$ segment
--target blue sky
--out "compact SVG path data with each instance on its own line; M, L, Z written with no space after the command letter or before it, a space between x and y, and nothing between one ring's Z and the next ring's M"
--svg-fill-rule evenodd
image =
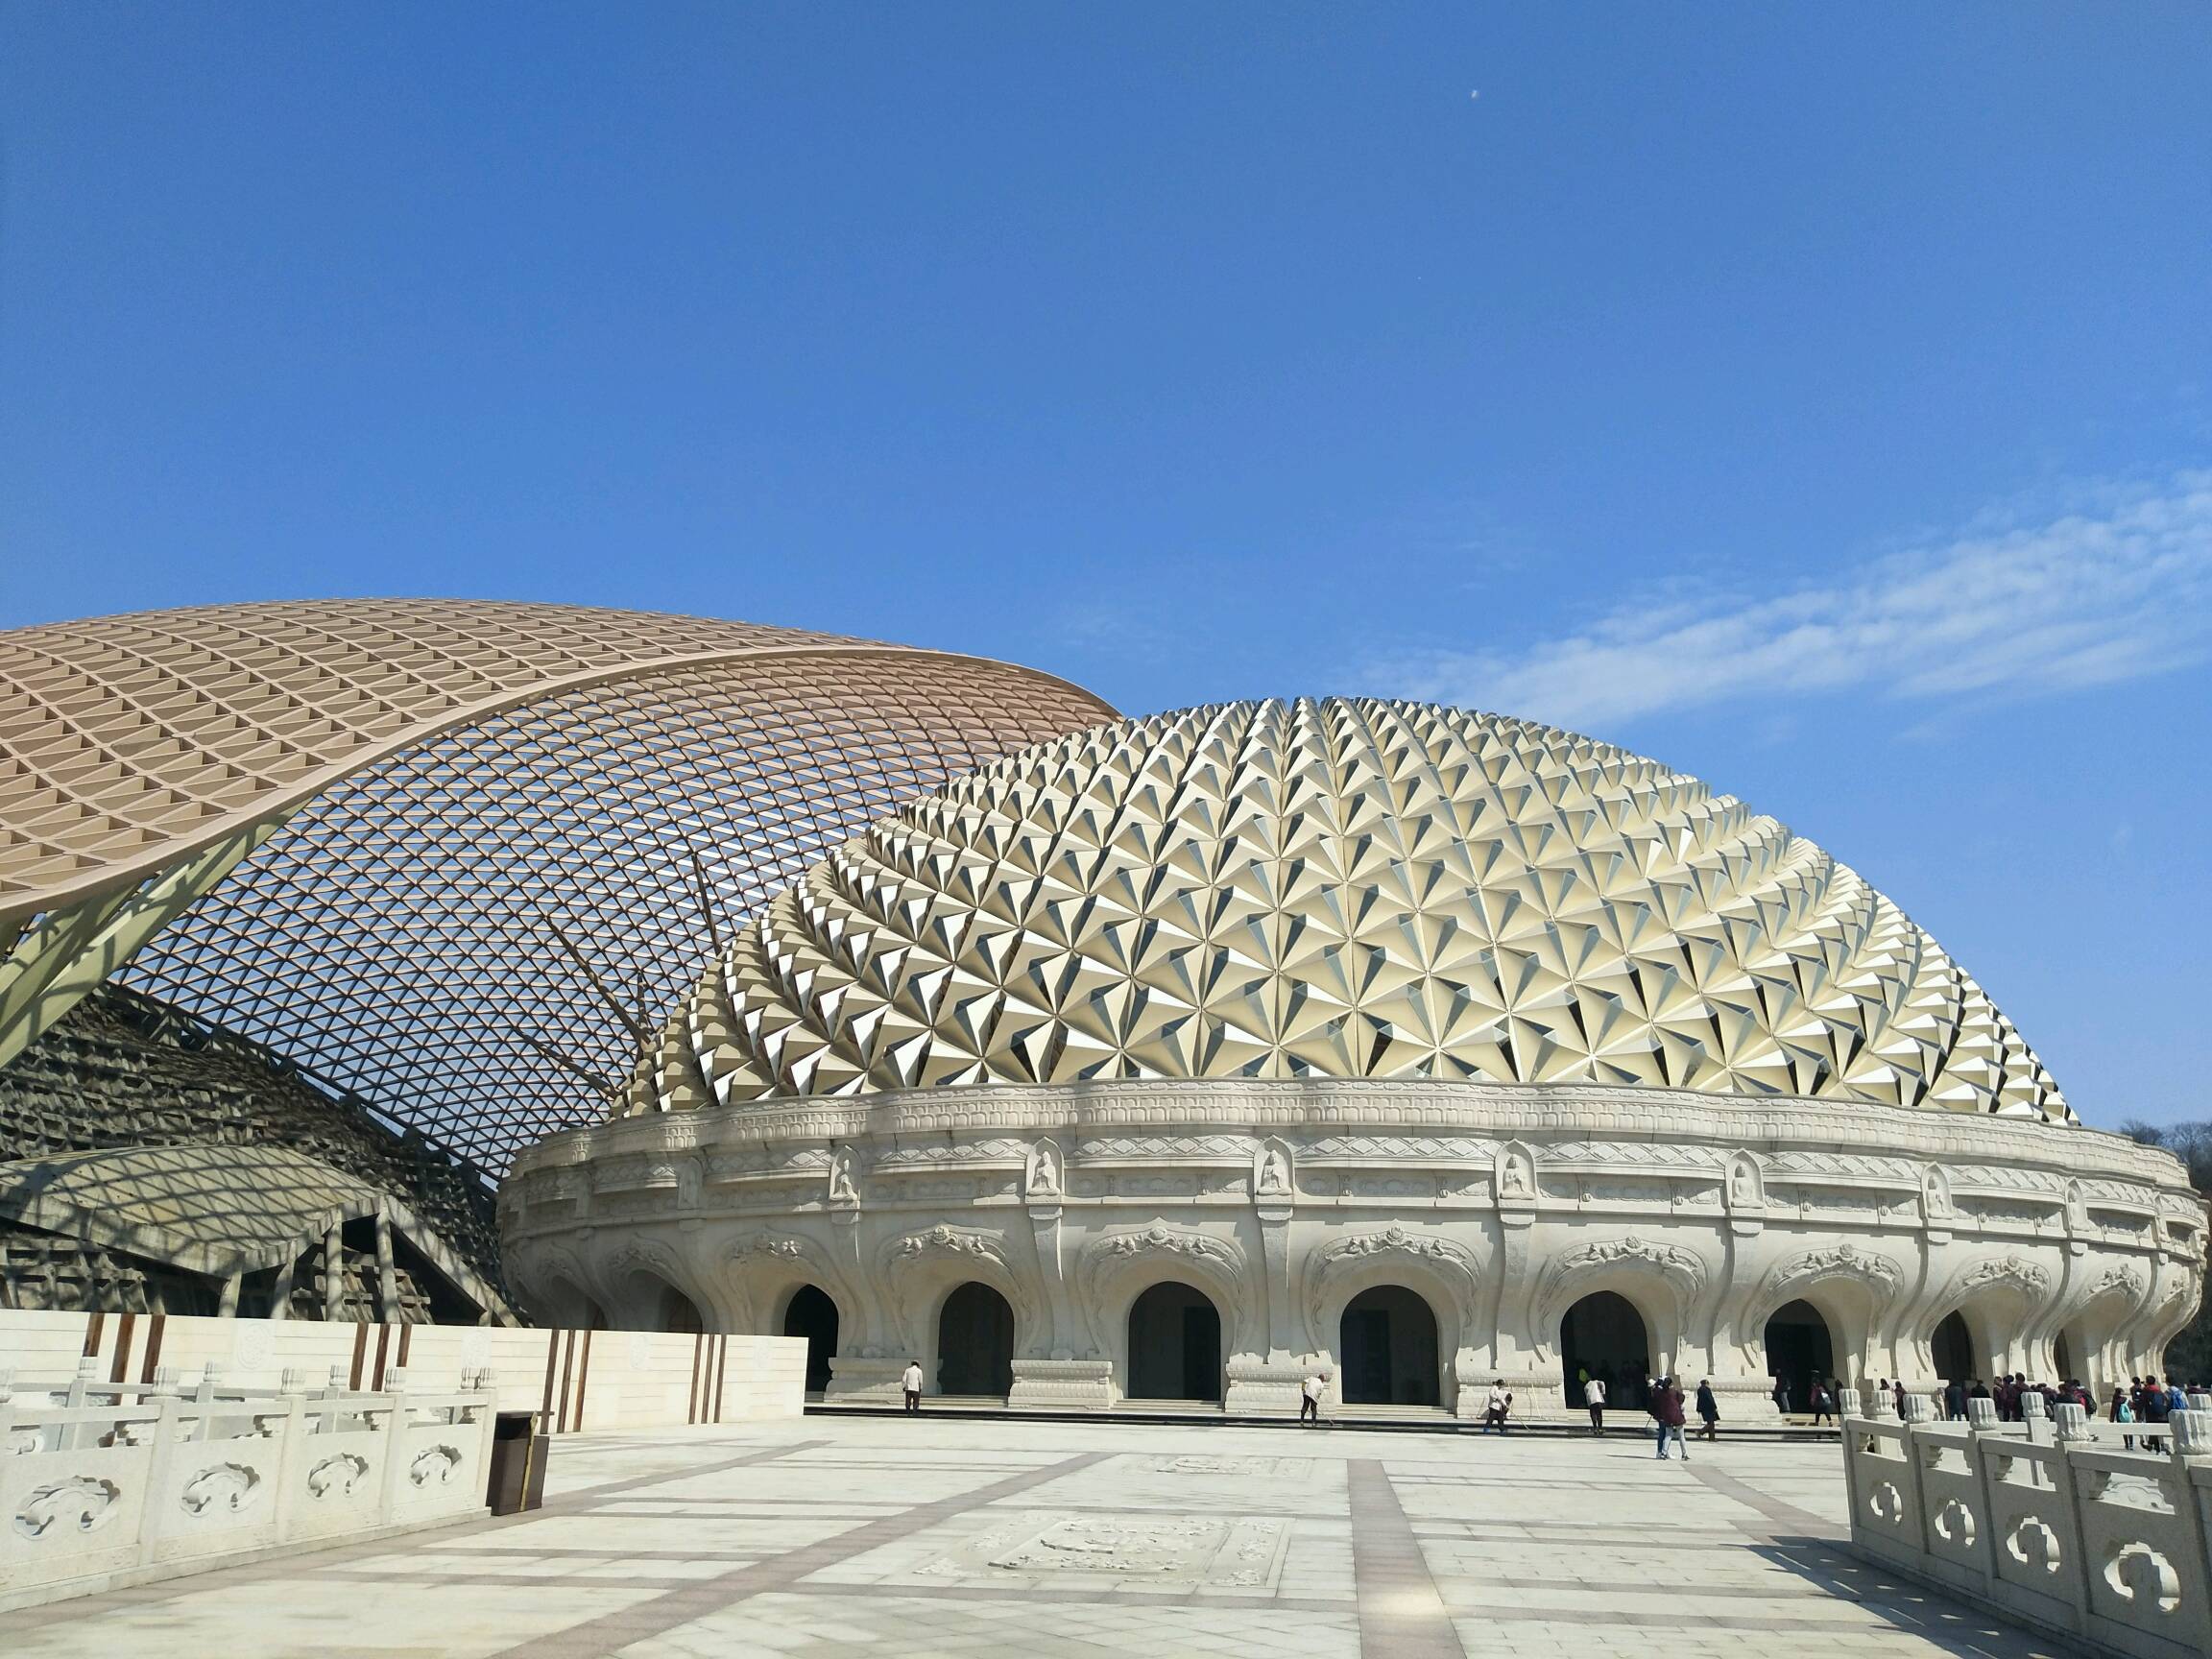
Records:
M2212 28L2201 6L132 6L0 3L0 625L187 602L345 593L441 593L565 600L740 616L975 651L1052 667L1135 712L1221 697L1349 691L1431 696L1571 723L1709 779L1832 848L1924 923L2012 1014L2090 1120L2210 1117L2205 812L2212 735Z

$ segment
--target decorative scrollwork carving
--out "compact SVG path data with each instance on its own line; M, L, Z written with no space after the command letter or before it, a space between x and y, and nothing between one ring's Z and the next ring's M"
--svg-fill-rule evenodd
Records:
M1214 1261L1235 1267L1240 1255L1225 1243L1203 1234L1155 1224L1140 1232L1120 1234L1107 1238L1098 1246L1099 1254L1106 1257L1126 1257L1157 1252L1164 1252Z
M1872 1296L1878 1310L1887 1306L1902 1283L1899 1267L1890 1259L1846 1241L1806 1251L1781 1262L1768 1273L1756 1305L1767 1313L1807 1288L1824 1281L1842 1279L1862 1285Z
M982 1234L940 1223L927 1229L902 1237L892 1246L891 1255L897 1261L911 1261L929 1254L962 1254L1004 1263L998 1246Z
M64 1534L84 1535L112 1523L121 1493L114 1481L89 1477L77 1477L44 1485L33 1490L13 1518L14 1530L22 1537L36 1541Z
M435 1483L440 1485L450 1484L464 1460L457 1447L440 1443L417 1455L410 1464L407 1477L411 1484L420 1488Z
M1953 1295L1962 1295L1985 1286L2008 1284L2036 1298L2048 1294L2052 1282L2049 1269L2017 1257L1988 1258L1964 1269L1954 1283Z
M350 1453L340 1453L324 1458L310 1469L306 1482L311 1497L319 1501L339 1497L350 1496L369 1472L369 1464L365 1458Z
M262 1480L259 1473L247 1465L225 1461L202 1470L185 1482L180 1495L182 1507L194 1517L206 1517L212 1512L241 1513L254 1503Z
M1676 1299L1678 1312L1684 1312L1703 1288L1706 1275L1704 1263L1697 1256L1679 1246L1630 1235L1615 1240L1597 1241L1565 1250L1544 1269L1536 1301L1546 1326L1557 1324L1578 1282L1616 1267L1625 1266L1650 1269L1667 1283Z

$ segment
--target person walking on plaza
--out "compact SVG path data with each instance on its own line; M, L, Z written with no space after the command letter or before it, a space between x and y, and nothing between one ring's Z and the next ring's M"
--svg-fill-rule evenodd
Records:
M1812 1385L1813 1427L1818 1427L1824 1421L1834 1424L1835 1396L1830 1383L1815 1377Z
M1898 1420L1903 1421L1907 1417L1906 1392L1904 1382L1899 1379L1892 1383L1892 1391L1894 1413Z
M2133 1408L2126 1390L2118 1385L2114 1386L2109 1408L2110 1419L2114 1424L2131 1427L2135 1420ZM2134 1451L2134 1434L2123 1432L2123 1450Z
M1773 1380L1772 1400L1779 1413L1786 1417L1791 1414L1791 1394L1787 1375L1776 1375Z
M1684 1397L1671 1378L1661 1378L1652 1384L1650 1409L1657 1422L1657 1458L1669 1458L1668 1441L1671 1436L1685 1461L1689 1459L1683 1431L1685 1420Z
M1509 1432L1509 1417L1513 1396L1505 1387L1502 1378L1494 1381L1488 1395L1481 1432L1488 1434L1494 1428L1501 1433Z
M1310 1422L1318 1427L1320 1422L1319 1406L1325 1387L1327 1372L1314 1372L1307 1377L1302 1386L1300 1424Z
M1719 1415L1716 1397L1708 1379L1702 1379L1698 1386L1695 1404L1702 1424L1701 1434L1705 1440L1717 1440L1717 1425Z
M1960 1421L1966 1417L1966 1397L1965 1386L1962 1381L1954 1378L1945 1386L1943 1396L1945 1420Z
M904 1398L904 1410L910 1414L918 1413L924 1383L924 1374L917 1359L910 1359L901 1378Z
M1590 1378L1585 1381L1584 1389L1593 1433L1600 1437L1604 1434L1603 1414L1606 1403L1606 1385L1601 1378Z

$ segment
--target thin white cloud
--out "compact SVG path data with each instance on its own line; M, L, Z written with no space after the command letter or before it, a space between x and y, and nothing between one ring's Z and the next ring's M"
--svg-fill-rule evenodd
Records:
M1811 694L1858 687L1899 699L2032 695L2141 678L2202 660L2212 646L2212 472L2186 472L2153 488L2101 491L2093 501L2035 522L1984 520L1948 540L1878 560L1845 581L1767 597L1669 595L1665 604L1623 607L1579 632L1511 651L1433 649L1371 662L1361 678L1380 693L1498 709L1585 730L1647 714L1708 706L1744 695Z

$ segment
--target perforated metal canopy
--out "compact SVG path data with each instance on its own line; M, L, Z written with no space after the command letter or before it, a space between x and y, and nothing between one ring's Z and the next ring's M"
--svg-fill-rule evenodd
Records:
M258 1041L496 1173L514 1149L551 1129L594 1118L659 1019L753 909L834 844L900 803L983 760L1113 716L1110 707L1054 677L986 660L750 624L578 608L446 601L345 601L225 607L115 617L0 633L0 1020L25 1041L106 974Z

